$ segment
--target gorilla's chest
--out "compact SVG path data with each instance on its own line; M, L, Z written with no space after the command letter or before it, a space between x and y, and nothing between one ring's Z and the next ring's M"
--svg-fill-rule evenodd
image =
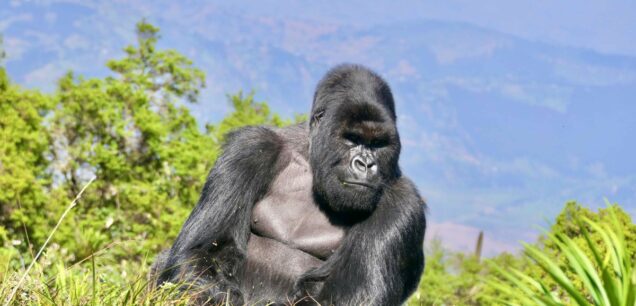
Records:
M272 239L282 243L288 247L302 251L322 260L326 259L338 246L344 235L343 229L332 225L324 214L315 203L312 194L312 176L310 166L302 156L296 152L290 152L291 158L289 163L274 180L267 195L260 201L254 207L251 225L252 232L259 236Z
M306 271L320 266L333 252L339 245L344 235L342 229L331 224L325 215L319 210L312 197L312 178L309 166L302 156L294 152L291 156L291 161L273 182L267 195L254 206L251 223L251 234L248 244L247 261L244 271L242 286L248 300L254 301L261 300L267 301L286 300L293 292L295 281Z

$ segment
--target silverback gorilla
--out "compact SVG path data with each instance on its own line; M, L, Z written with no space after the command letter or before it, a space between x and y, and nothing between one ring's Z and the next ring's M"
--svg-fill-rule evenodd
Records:
M377 74L361 66L341 65L331 70L318 84L308 122L284 128L246 127L229 134L222 154L209 174L198 203L185 223L171 249L159 256L153 269L159 286L165 282L180 283L197 297L197 304L215 304L226 300L233 305L253 304L398 305L404 302L417 286L424 266L423 241L425 230L425 204L411 181L402 175L398 163L401 146L397 129L394 102L390 88Z

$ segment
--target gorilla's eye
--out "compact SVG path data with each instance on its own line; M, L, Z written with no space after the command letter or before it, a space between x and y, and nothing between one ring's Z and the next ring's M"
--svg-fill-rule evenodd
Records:
M323 116L324 116L324 112L326 111L322 110L321 111L317 111L313 116L313 121L316 123L318 123Z
M343 136L343 138L346 144L351 145L357 145L362 143L362 139L359 135L352 133L345 133Z
M373 139L370 143L370 146L376 148L380 148L389 145L389 140L384 138L375 138L377 139Z

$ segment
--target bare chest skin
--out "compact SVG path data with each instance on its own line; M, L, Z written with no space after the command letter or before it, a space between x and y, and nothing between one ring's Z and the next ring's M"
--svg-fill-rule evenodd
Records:
M251 233L247 250L247 262L244 271L242 286L248 300L253 301L287 301L292 294L295 282L304 272L322 265L339 245L344 236L344 230L331 224L328 219L314 202L312 195L312 178L309 164L298 152L286 152L291 155L290 161L274 180L267 195L255 205L252 212Z
M312 178L310 166L303 156L292 150L290 162L272 183L269 193L255 205L251 222L251 229L254 234L281 242L291 248L303 251L323 260L329 257L336 249L344 236L344 230L331 224L328 219L315 203L312 196Z

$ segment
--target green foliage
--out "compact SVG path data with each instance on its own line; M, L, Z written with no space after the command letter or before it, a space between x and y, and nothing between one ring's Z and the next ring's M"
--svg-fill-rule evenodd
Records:
M138 90L146 91L153 96L156 106L162 107L163 103L172 104L171 97L183 97L191 102L195 102L201 89L205 83L205 77L202 71L192 67L192 62L175 50L156 50L156 44L160 36L158 35L159 29L144 20L137 24L137 46L129 46L124 49L127 56L123 59L108 62L107 66L115 72L121 75L124 82Z
M116 76L103 79L85 79L69 73L59 81L59 88L54 98L55 106L46 125L48 129L42 133L52 139L50 147L52 167L47 168L55 179L55 187L49 193L58 195L46 203L44 211L52 213L43 215L40 210L29 210L23 223L50 224L60 212L61 203L74 196L88 179L94 176L99 178L94 185L95 191L87 195L58 233L58 242L70 251L69 260L77 260L88 256L112 241L137 241L127 249L116 253L115 259L139 256L149 251L154 252L161 248L165 239L174 237L189 208L195 202L204 177L213 160L204 159L200 153L213 150L214 143L198 129L198 125L185 106L179 104L182 98L193 102L204 81L203 73L175 51L156 51L157 29L142 21L137 27L139 45L126 47L127 58L108 62ZM46 230L34 230L31 236L36 244L40 243Z
M104 78L85 78L69 72L59 80L55 94L44 94L12 85L0 67L0 83L0 263L5 264L0 270L0 278L10 285L14 281L15 273L30 263L34 253L42 244L68 204L87 181L96 176L96 180L64 220L56 233L44 259L29 276L42 281L37 290L37 304L46 301L56 304L82 304L88 274L86 258L94 259L98 270L108 284L103 286L118 302L122 291L116 288L145 273L146 261L172 241L195 204L207 174L219 153L224 133L241 126L262 124L280 126L292 123L270 112L266 103L254 101L253 95L244 96L240 93L230 96L233 111L219 124L209 124L204 132L185 104L196 102L205 82L205 76L190 60L174 50L157 49L158 28L142 20L137 26L137 44L124 48L125 58L107 62L114 75Z
M408 305L479 305L479 298L478 294L482 286L480 280L484 277L485 271L476 256L459 253L450 254L442 249L440 241L435 240L427 250L426 264L425 271L417 291L408 301Z
M600 209L596 213L574 202L569 202L559 216L557 216L555 224L551 228L550 232L555 233L561 233L573 239L577 245L584 246L586 245L585 233L590 234L593 240L605 249L601 233L595 232L590 224L585 223L581 224L579 219L586 218L596 223L609 224L614 224L616 221L624 234L626 245L626 252L634 258L636 255L636 224L633 223L630 215L623 210L618 204L608 204L607 208ZM545 250L557 250L559 245L547 236L543 236L542 241ZM592 256L592 250L586 247L583 249L587 256ZM602 249L603 253L606 250Z
M23 249L28 245L28 240L14 240L17 235L37 232L36 228L43 225L41 220L31 220L31 212L37 212L42 213L48 199L47 191L51 183L51 176L48 171L51 139L43 123L44 117L53 105L52 99L35 91L23 90L12 84L5 78L0 88L0 191L0 244L6 247L13 245L21 245Z
M565 221L556 225L551 233L546 233L545 245L557 253L547 252L536 246L525 244L526 254L548 277L550 281L534 278L530 275L514 268L503 269L493 266L507 282L503 282L496 280L491 282L492 286L502 292L505 298L498 300L507 305L559 305L570 304L581 305L632 306L636 304L636 261L628 243L624 226L620 221L617 206L610 206L607 210L597 215L601 221L594 221L583 214L569 214L576 209L566 208ZM582 238L584 242L580 242L577 238Z
M281 127L293 123L291 120L284 120L276 114L272 114L267 104L262 102L254 102L254 92L244 96L241 91L236 94L228 96L229 101L233 107L234 111L222 119L220 123L213 125L208 124L206 127L209 134L217 141L221 141L226 133L239 126L257 125L264 124Z
M583 292L587 289L584 281L575 270L570 269L571 261L564 255L564 251L559 242L550 237L562 236L572 240L575 244L587 258L593 258L593 251L588 244L584 234L587 233L601 253L605 254L612 245L606 244L601 233L593 229L591 225L586 222L581 223L580 220L587 219L604 226L613 224L617 221L617 226L621 231L625 241L625 252L633 261L636 256L636 226L632 221L629 215L616 204L608 205L608 207L595 212L583 207L575 202L569 202L557 217L555 223L551 226L550 230L540 237L538 242L531 246L549 258L560 269L571 282L574 289L579 292ZM549 288L559 288L560 284L546 271L532 259L528 257L522 257L517 265L507 266L519 271ZM503 298L502 291L487 286L485 295L496 299ZM553 292L559 299L567 300L569 294L561 288ZM510 280L498 273L494 273L493 276L497 282L510 284ZM522 301L510 296L504 297L510 302L522 303Z
M409 305L529 305L540 304L553 305L533 296L544 292L533 288L545 288L555 300L561 300L564 306L577 303L559 281L566 281L571 291L580 293L590 305L635 305L624 303L629 295L634 293L636 281L635 267L636 259L635 241L636 227L628 214L615 204L594 212L574 202L566 204L549 231L543 234L535 244L526 244L527 253L518 255L504 253L479 263L475 256L451 253L442 249L439 242L434 242L427 251L426 269L417 292L409 300ZM601 291L605 291L608 297L613 294L622 298L610 299L610 303L598 303L594 296L602 296ZM594 274L598 275L596 281L589 278ZM560 280L555 279L553 275L560 275ZM583 264L585 257L590 264ZM600 254L599 262L595 254Z
M87 268L69 267L58 261L51 262L61 256L59 246L55 245L49 249L48 257L42 259L20 288L11 305L153 305L190 305L189 296L179 294L177 285L163 287L156 290L149 290L151 287L144 275L138 271L144 271L148 268L146 262L137 262L116 267L102 267L91 264L95 261L87 261ZM6 274L0 280L0 302L4 304L9 293L16 281L17 274ZM55 275L55 278L47 278L44 274Z

